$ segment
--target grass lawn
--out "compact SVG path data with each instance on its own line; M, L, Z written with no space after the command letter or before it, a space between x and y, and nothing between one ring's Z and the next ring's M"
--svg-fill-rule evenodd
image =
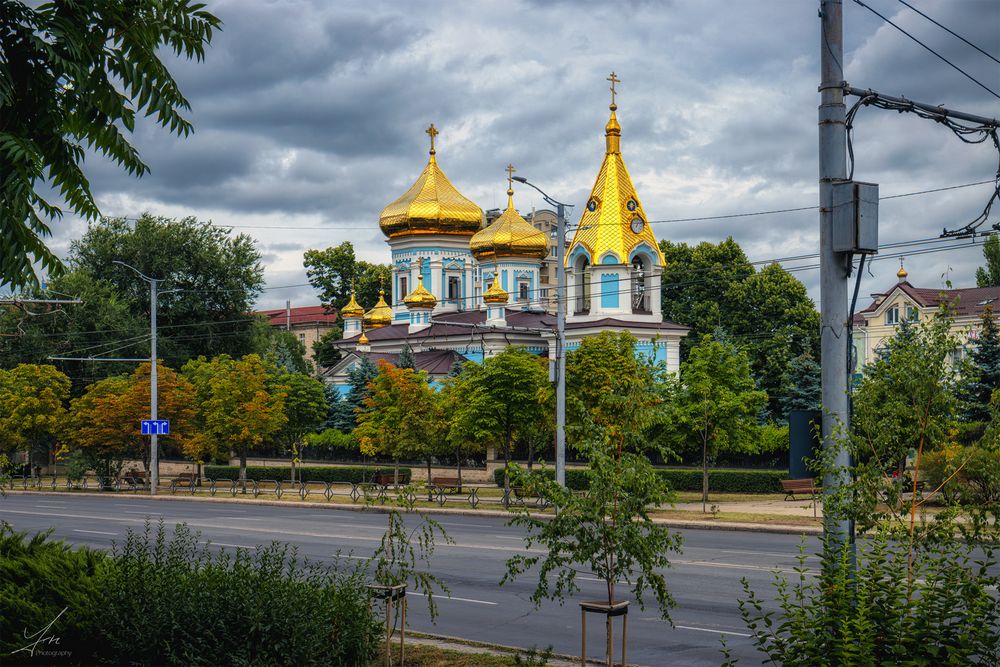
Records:
M513 667L519 665L527 666L546 664L542 662L533 662L524 658L519 662L513 655L496 654L476 652L468 652L443 648L436 646L407 642L405 653L407 667ZM393 665L400 665L398 639L393 646ZM380 651L378 659L371 663L369 667L379 667L384 664L384 651Z

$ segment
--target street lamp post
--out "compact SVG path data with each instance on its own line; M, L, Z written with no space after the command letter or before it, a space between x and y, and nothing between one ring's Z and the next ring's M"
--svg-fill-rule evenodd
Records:
M565 486L565 390L566 380L565 375L566 361L565 338L566 302L565 248L566 209L573 206L555 200L525 178L516 176L512 179L531 187L541 194L545 202L555 207L557 212L557 242L556 246L557 272L556 288L557 314L556 357L556 479L558 484Z
M150 388L150 419L154 421L158 420L158 386L157 363L157 321L158 295L165 292L160 292L158 288L163 279L157 279L147 276L134 267L122 261L114 260L113 263L121 265L133 271L150 285L150 325L151 329L150 346L150 361L151 365ZM156 495L159 481L158 466L158 436L155 429L150 437L150 495ZM169 293L178 290L168 290Z

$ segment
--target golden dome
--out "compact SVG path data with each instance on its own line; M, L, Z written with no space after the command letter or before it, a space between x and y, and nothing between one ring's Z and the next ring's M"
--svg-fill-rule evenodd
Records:
M433 308L437 303L436 297L432 294L423 286L421 274L418 279L418 285L411 293L405 296L403 300L405 305L409 308Z
M365 312L364 308L358 304L355 298L354 290L352 285L352 293L349 301L340 311L341 318L358 318L364 316Z
M900 261L900 267L896 274L898 279L901 281L905 280L908 276L908 272L906 270L903 266L902 258Z
M363 322L366 328L371 329L380 328L391 324L392 320L392 308L385 302L384 295L384 290L380 290L379 300L373 308L364 315Z
M357 341L358 345L367 345L369 344L369 340L364 332L363 331L360 337Z
M575 248L581 245L589 252L592 264L604 263L606 255L611 254L616 257L618 263L627 264L632 251L644 243L654 254L653 261L663 265L664 259L630 177L620 150L620 139L621 129L615 114L617 106L614 102L614 84L619 81L612 72L612 94L611 115L606 127L606 154L573 238L567 249L566 256L567 266Z
M383 209L379 219L380 228L387 237L392 238L414 235L433 234L442 234L472 236L481 227L483 216L482 208L462 195L449 180L436 162L434 140L438 132L432 123L427 132L431 137L430 159L422 174L406 193Z
M508 292L501 288L499 279L495 278L493 283L489 289L483 294L483 299L486 303L493 304L503 304L507 303L509 296Z
M491 261L498 257L514 257L544 259L548 253L548 246L545 234L530 224L515 210L512 199L513 193L510 175L513 171L512 167L508 166L509 175L508 200L507 208L493 224L475 234L470 241L470 248L473 255L480 262Z

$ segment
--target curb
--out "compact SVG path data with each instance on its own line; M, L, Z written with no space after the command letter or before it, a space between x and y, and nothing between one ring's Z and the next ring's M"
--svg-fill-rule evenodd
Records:
M446 635L442 635L415 631L408 631L407 636L412 638L414 643L438 647L443 649L472 654L517 655L525 653L530 649L526 648L468 639ZM546 664L555 667L573 667L580 664L580 657L568 654L552 653ZM587 664L600 665L605 665L607 662L594 658L587 658ZM634 667L644 667L636 663L629 663Z
M67 496L72 497L90 496L97 497L113 497L119 500L133 499L137 500L170 501L233 504L246 504L262 506L306 508L339 511L390 513L394 507L384 505L324 504L296 501L265 500L250 498L246 499L168 495L153 495L124 494L111 496L78 492L13 489L5 492L9 494L17 495ZM652 518L653 523L673 528L753 532L777 534L807 535L822 535L823 527L791 524L771 524ZM504 511L438 507L434 508L419 508L415 511L433 515L488 517L510 519L515 513ZM550 515L532 515L544 519Z

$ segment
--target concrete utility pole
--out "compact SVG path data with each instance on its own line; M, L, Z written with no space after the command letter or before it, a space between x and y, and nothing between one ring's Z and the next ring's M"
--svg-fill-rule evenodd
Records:
M834 463L838 469L846 469L850 463L849 453L835 437L839 427L849 428L847 348L852 344L848 338L848 302L851 253L833 251L833 184L847 178L846 147L846 107L844 103L843 58L843 13L842 0L820 0L821 102L818 111L819 193L820 225L820 271L822 430L824 450L835 450ZM853 521L825 518L824 531L837 539L853 541ZM823 481L824 488L831 494L846 481L838 474L828 474Z
M557 242L556 246L557 272L556 290L557 310L556 343L556 480L558 484L565 486L565 372L566 361L565 338L566 305L565 244L566 222L566 209L572 206L555 200L524 177L512 177L512 179L531 187L541 194L545 202L557 209Z
M157 359L157 320L158 298L158 284L164 279L155 279L145 275L133 267L116 259L113 263L118 264L130 269L150 285L150 326L151 330L150 345L150 361L151 365L150 386L150 419L154 421L158 420L158 392ZM159 480L158 467L158 436L155 431L150 436L150 495L156 495Z

